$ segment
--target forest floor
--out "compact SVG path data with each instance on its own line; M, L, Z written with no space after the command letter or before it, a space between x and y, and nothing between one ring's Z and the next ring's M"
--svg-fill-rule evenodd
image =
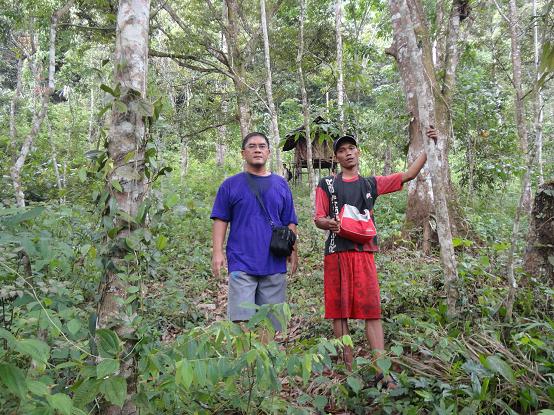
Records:
M330 323L323 318L323 247L325 234L314 227L306 185L292 187L299 223L299 269L288 277L288 305L274 311L290 318L286 331L268 344L261 343L258 334L270 325L264 317L270 309L262 307L248 324L252 330L246 332L226 320L226 280L211 276L211 207L224 173L193 165L183 184L174 175L163 179L152 195L158 214L152 213L147 243L125 240L130 250L129 297L138 307L134 324L138 341L133 351L124 354L116 334L103 328L101 341L94 325L98 285L104 273L107 239L88 195L73 195L78 202L69 204L37 203L23 211L0 207L0 245L5 276L0 292L2 315L0 369L12 376L13 382L4 376L0 381L10 385L7 390L0 388L0 413L50 413L64 403L64 413L92 413L105 400L118 404L126 398L126 383L118 373L119 365L135 352L138 363L138 393L135 400L145 414L322 414L531 414L554 415L546 409L554 407L554 293L552 282L524 274L519 256L516 271L520 283L512 321L505 323L503 302L507 292L505 271L508 243L517 195L505 188L497 198L474 197L471 206L461 207L475 237L455 237L461 313L457 319L447 319L441 264L437 250L424 256L417 242L401 238L405 214L406 192L380 197L376 205L376 220L382 247L377 256L387 353L375 360L365 340L362 321L351 321L351 336L334 341ZM396 373L400 387L388 392L371 383L377 368ZM351 372L333 357L351 341L356 359ZM29 254L33 276L24 280L19 266L22 248ZM103 366L90 359L99 349L111 357ZM523 252L525 237L518 240L518 252Z

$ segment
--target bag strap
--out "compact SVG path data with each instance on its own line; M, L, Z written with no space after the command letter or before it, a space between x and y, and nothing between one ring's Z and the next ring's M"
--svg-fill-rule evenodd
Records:
M246 172L245 173L249 187L251 191L255 196L266 216L269 222L271 228L274 229L275 225L270 216L260 196L258 188L255 183L250 173Z

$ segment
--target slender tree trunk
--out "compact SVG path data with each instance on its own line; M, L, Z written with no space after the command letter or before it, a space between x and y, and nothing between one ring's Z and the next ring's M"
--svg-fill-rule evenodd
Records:
M277 113L273 97L271 65L270 60L270 52L267 21L266 15L265 0L260 0L261 18L264 46L264 58L266 70L266 77L265 86L269 110L271 119L273 148L272 153L276 164L273 167L273 171L282 176L283 174L283 167L281 159L281 155L279 146L280 138Z
M543 143L543 102L542 89L538 84L541 75L539 70L541 43L539 36L539 17L537 14L537 7L536 0L532 0L532 8L534 28L533 36L534 50L534 60L536 75L535 99L533 104L534 118L535 144L535 162L537 166L538 186L542 186L544 182L543 161L542 153Z
M62 182L57 161L57 153L55 143L52 136L52 132L50 120L49 121L48 116L46 120L48 129L48 137L51 147L52 152L51 157L57 185L60 196L59 200L61 204L63 200L61 195L63 187Z
M392 152L390 144L387 144L385 151L384 158L383 176L384 175L388 175L392 174Z
M244 57L240 49L239 39L240 15L240 6L237 0L225 0L227 13L227 29L226 33L227 39L227 43L229 50L230 62L233 73L232 79L235 86L237 105L237 116L239 123L242 136L243 138L250 132L251 126L251 111L248 99L248 87L245 82L246 71Z
M108 146L108 154L114 165L112 172L107 178L107 187L119 211L134 217L147 192L147 183L144 177L145 167L145 149L147 142L145 131L144 114L139 111L138 101L146 98L150 0L120 0L119 4L116 27L115 70L114 76L116 83L129 92L123 93L119 99L128 107L123 113L114 103L112 112ZM130 235L133 225L118 215L113 226L121 227L114 239L122 241L111 253L112 267L107 268L104 280L99 289L100 294L97 311L97 328L112 328L124 343L126 360L121 361L120 374L127 383L127 397L122 409L114 405L107 406L102 412L109 415L120 414L136 414L137 410L132 398L136 391L136 359L133 353L135 329L131 323L136 318L136 312L133 307L125 304L129 282L120 272L127 267L125 257L127 251L124 247L123 239ZM117 186L112 185L117 182Z
M310 115L308 98L305 83L302 64L304 53L304 25L306 13L306 4L305 0L300 0L300 17L299 40L299 47L296 61L302 99L302 103L307 150L308 185L310 190L310 198L312 211L315 209L315 192L316 184L314 179L314 175L312 151L312 144L310 126Z
M517 130L520 144L520 150L524 156L526 169L522 179L522 189L513 224L511 242L511 246L508 253L507 274L509 289L506 301L506 320L510 321L512 317L516 293L518 285L514 273L514 257L518 235L521 217L530 210L531 202L530 174L531 166L531 157L529 151L523 90L522 85L521 60L518 35L519 36L518 26L519 22L516 0L509 0L509 19L508 23L511 41L512 63L512 73L513 83L515 90L515 114Z
M33 116L31 128L23 143L18 156L10 171L14 190L17 207L24 207L25 205L23 186L21 182L21 173L33 142L40 130L41 126L46 114L50 97L54 91L55 85L54 77L55 73L55 47L57 27L60 18L68 11L72 4L71 0L52 15L51 19L49 43L49 57L48 86L43 90L39 109Z
M17 61L16 88L10 104L9 133L10 131L10 147L15 150L17 147L17 134L16 117L17 109L21 93L22 83L22 76L24 61L21 57Z
M416 116L420 124L420 132L423 136L424 130L434 123L435 100L433 95L432 84L429 79L424 76L425 68L421 51L416 40L416 35L406 0L389 0L395 44L404 46L397 49L399 60L407 62L413 71L418 106ZM448 316L453 317L458 316L457 301L459 296L457 287L458 281L455 256L453 247L449 215L445 194L444 184L441 178L437 152L434 144L425 139L423 143L428 157L427 163L431 174L432 187L437 215L436 219L441 255L445 277L445 289L447 297ZM445 139L444 134L439 130L439 141Z
M94 118L95 120L94 113L95 98L94 93L94 87L91 87L90 93L89 108L89 117L88 134L87 134L89 146L91 146L91 148L94 141Z
M345 125L344 124L345 119L344 114L344 91L343 68L343 51L341 27L342 25L342 0L336 0L335 5L335 24L336 38L337 60L337 103L338 107L341 132L344 132Z

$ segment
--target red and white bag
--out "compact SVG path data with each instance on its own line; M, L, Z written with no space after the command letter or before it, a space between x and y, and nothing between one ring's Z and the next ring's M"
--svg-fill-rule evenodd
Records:
M376 229L370 214L369 210L365 209L363 215L355 206L344 204L338 216L340 223L340 231L338 232L338 236L345 238L357 243L362 244L368 243L377 234Z

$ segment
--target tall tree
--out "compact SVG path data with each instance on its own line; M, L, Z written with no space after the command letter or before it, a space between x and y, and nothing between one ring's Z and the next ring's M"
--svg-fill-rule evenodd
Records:
M310 124L310 111L302 64L304 55L304 30L306 11L306 0L300 0L300 19L298 52L296 62L302 100L304 127L307 149L307 154L306 158L308 174L308 184L310 191L311 210L315 209L315 189L316 185L315 180L315 176L313 167L312 144Z
M336 50L337 80L337 102L339 114L340 128L344 134L344 123L345 119L344 114L344 89L343 66L343 49L342 34L341 30L342 26L342 0L336 0L335 5L335 21L336 43Z
M33 115L31 125L31 129L24 140L18 155L10 171L15 195L16 203L18 207L25 207L25 199L21 177L21 173L34 141L39 132L46 115L50 98L53 93L55 88L56 38L58 24L61 17L68 12L72 4L71 0L62 7L54 12L51 17L49 36L49 53L48 76L48 82L47 86L40 86L41 93L39 109ZM33 74L38 78L38 67L34 66ZM30 40L34 45L34 39ZM38 63L30 64L33 65L38 65Z
M114 405L108 406L103 412L107 414L133 414L137 411L132 399L136 389L136 362L133 353L135 327L132 325L137 313L125 303L128 293L129 282L124 275L126 250L124 240L133 232L133 224L123 218L136 217L140 205L146 195L147 185L145 178L145 151L147 140L145 129L144 113L147 78L150 0L120 0L117 17L114 65L114 77L121 93L118 99L113 103L108 146L108 155L113 164L113 168L107 178L107 185L111 199L114 203L110 203L111 210L117 210L117 214L113 216L114 226L118 230L110 260L111 266L106 268L106 274L100 288L100 294L97 310L97 328L112 328L125 343L127 358L121 362L120 373L127 385L127 397L122 409Z
M540 68L540 50L542 49L541 40L539 36L539 27L540 19L537 13L537 0L532 0L533 37L534 55L534 62L536 74L535 97L533 104L535 141L535 161L537 166L538 180L538 185L540 186L544 183L543 160L542 152L543 148L543 123L544 119L543 104L543 97L542 86L539 82L541 77Z
M521 218L524 215L531 209L531 187L530 183L531 163L532 158L529 150L524 98L519 37L519 20L517 5L515 0L509 0L509 13L506 19L509 28L511 44L512 70L512 81L515 91L514 97L515 105L515 118L520 148L524 158L526 168L521 183L521 193L515 216L513 221L511 241L511 245L508 253L507 274L509 289L506 301L506 320L511 320L517 287L517 283L514 273L514 256Z
M470 11L467 0L452 0L447 19L441 17L440 25L433 39L428 28L428 23L420 0L409 0L406 5L414 33L421 48L422 66L419 70L423 71L425 80L430 84L435 103L435 125L445 136L445 140L438 143L438 162L441 167L435 174L440 174L448 192L449 198L448 202L452 228L456 229L458 225L457 203L450 179L450 169L448 161L452 127L451 110L456 81L456 70L459 60L460 22L468 17ZM423 229L423 237L424 251L429 253L430 247L429 241L431 232L430 221L434 203L431 180L428 169L424 168L417 178L408 185L408 205L406 219L406 231L413 227ZM424 147L423 138L419 133L421 129L419 125L420 121L416 115L418 103L413 79L415 74L410 73L411 68L402 60L402 56L399 52L403 45L396 42L386 51L396 58L406 94L408 110L412 116L409 127L410 143L408 154L408 163L412 163ZM436 18L444 14L442 2Z
M393 31L395 44L400 46L396 50L398 60L403 63L411 76L403 79L406 96L413 93L417 102L417 107L412 115L417 118L419 127L417 132L422 142L428 157L427 161L431 179L433 199L437 213L437 231L439 239L441 256L445 277L445 288L447 299L448 315L454 317L458 314L457 301L459 296L457 287L458 279L455 256L453 246L449 215L446 199L444 178L440 173L445 167L439 163L438 153L440 149L440 143L447 138L439 129L439 138L437 148L426 139L423 139L425 129L435 124L437 110L433 90L433 81L424 75L427 69L425 63L424 51L419 47L417 32L418 25L414 23L409 7L410 2L414 8L414 0L389 0L389 6L392 18Z
M272 137L273 145L272 158L274 162L273 171L281 175L283 170L282 166L280 150L279 146L280 138L277 113L273 97L272 74L271 69L270 50L266 12L265 0L260 0L261 18L261 22L264 44L264 59L266 71L265 90L266 88L267 103L270 114L272 131Z

